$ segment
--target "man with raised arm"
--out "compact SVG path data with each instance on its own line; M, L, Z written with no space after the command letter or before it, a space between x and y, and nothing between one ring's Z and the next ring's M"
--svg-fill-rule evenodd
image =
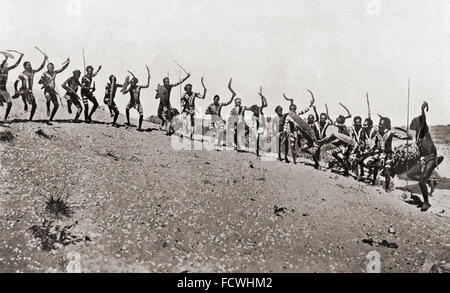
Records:
M224 103L219 103L220 99L219 95L215 95L213 99L213 103L209 105L204 114L211 115L212 120L211 123L211 128L216 128L217 142L217 147L222 147L223 134L224 130L225 122L221 115L222 107L227 106L231 104L236 95L235 91L231 87L232 78L227 85L229 89L232 94L230 100Z
M195 100L196 98L205 99L206 94L207 90L204 84L202 76L201 81L204 90L202 95L199 93L194 93L192 90L192 84L187 84L184 88L185 92L180 100L181 109L181 113L183 124L185 124L187 130L186 133L190 135L190 139L193 140L195 120L195 111L196 113Z
M159 99L160 101L158 109L158 117L162 120L161 125L161 129L166 123L166 134L169 135L171 134L171 129L172 109L170 101L170 96L172 88L180 85L186 81L190 76L188 72L186 77L177 83L171 85L168 77L163 79L163 86L158 85L157 92L155 99ZM164 109L165 109L166 114L163 113Z
M73 76L68 78L62 85L62 88L66 90L66 95L65 93L64 98L67 100L68 110L69 113L72 113L71 106L73 103L77 108L77 112L75 117L74 122L79 122L79 118L81 114L82 110L82 108L80 100L81 100L77 93L78 89L78 87L82 86L79 80L79 79L81 75L81 71L80 70L77 70L73 71Z
M48 60L48 56L44 55L44 59L41 65L38 69L33 69L31 63L28 61L24 62L23 67L24 65L24 70L18 78L14 84L15 89L16 93L21 95L24 103L24 107L25 113L28 109L28 102L31 106L31 110L29 120L31 121L33 118L37 107L36 100L34 95L33 90L34 75L43 69L47 60ZM21 85L20 89L17 87L20 81Z
M421 115L413 119L410 126L410 129L416 131L416 143L418 147L420 155L420 174L412 174L408 173L408 176L414 179L418 179L420 188L424 201L423 205L421 207L421 211L426 211L432 206L429 202L429 192L426 183L430 178L435 168L437 167L438 163L437 149L433 141L427 124L425 111L428 111L429 107L428 102L423 102L421 109Z
M20 53L20 56L18 60L14 65L10 66L9 67L7 61L9 56L5 55L5 58L0 65L0 106L3 106L3 103L6 103L6 109L4 119L4 121L6 121L10 113L12 105L12 102L10 94L7 89L6 84L7 86L8 75L10 70L15 69L20 63L24 55L24 54Z
M140 101L140 95L141 89L148 88L150 84L150 81L151 77L149 68L146 66L148 78L147 81L147 85L143 86L138 85L138 80L134 75L132 79L131 79L129 87L125 88L124 89L123 93L125 94L130 93L130 100L126 107L127 126L131 126L130 121L129 111L131 108L135 108L139 113L140 117L139 118L139 122L138 131L142 131L143 113L143 109L142 105Z
M63 64L63 65L60 69L56 70L53 63L48 63L47 67L47 71L43 73L39 82L44 90L44 95L46 99L47 112L47 116L50 116L49 121L52 121L59 107L58 97L58 93L56 91L56 75L64 71L68 67L70 63L70 59L68 58ZM50 115L50 108L52 102L53 104L53 110Z
M117 79L114 75L110 75L109 80L105 88L105 91L104 102L108 107L110 112L113 119L112 125L117 127L117 120L119 115L119 111L115 102L114 101L115 96L118 88L123 88L123 85L117 83Z
M98 73L101 70L102 66L99 66L97 71L95 73L93 67L89 65L86 68L86 74L82 77L82 81L81 94L84 106L85 116L85 122L90 123L92 120L92 116L98 107L98 103L93 93L95 91L95 87L96 86L92 87L92 83L93 79ZM93 104L93 108L89 114L89 105L88 101L91 101Z

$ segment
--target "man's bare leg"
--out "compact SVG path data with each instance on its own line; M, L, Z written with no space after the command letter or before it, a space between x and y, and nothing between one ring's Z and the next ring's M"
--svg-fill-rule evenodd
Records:
M12 102L8 102L7 104L6 113L5 111L4 121L6 121L7 120L11 110L12 106Z
M53 101L53 109L51 113L49 121L53 121L55 115L59 107L59 103L57 101Z
M141 131L142 130L143 116L144 115L140 115L139 119L139 123L138 130Z
M28 112L28 105L26 100L26 96L24 95L22 95L22 99L24 104L24 112Z
M126 125L128 126L132 125L130 123L130 118L129 109L126 109L126 117L127 121Z
M32 121L37 107L37 105L35 101L34 100L31 104L31 109L30 116L29 120Z
M93 107L88 117L89 121L92 121L92 116L99 106L97 101L94 96L91 101L93 103Z

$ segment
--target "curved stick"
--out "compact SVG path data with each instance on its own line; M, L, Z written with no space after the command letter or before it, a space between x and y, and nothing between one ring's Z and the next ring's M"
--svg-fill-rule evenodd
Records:
M201 83L203 88L205 92L207 91L206 87L204 83L204 78L202 75L201 79Z
M289 99L283 92L283 95L284 99L290 102L290 105L293 105L294 103L294 99Z
M148 66L146 65L145 64L146 68L148 77L149 80L151 77L150 70Z
M16 53L21 55L25 55L24 54L18 51L14 50L5 50L7 51Z
M203 97L204 98L206 97L207 89L204 83L204 78L202 75L201 79L201 83L204 90Z
M341 106L342 107L345 109L348 114L348 118L351 118L352 116L350 112L347 107L346 107L341 103L339 103Z
M315 98L313 92L311 90L307 89L307 90L310 94L312 98L311 102L310 103L310 107L312 107L315 103Z
M179 66L187 75L188 73L179 63L174 60L172 60L175 64Z
M135 76L131 71L127 70L127 72L131 74L133 78L137 78Z
M232 94L232 98L234 98L236 96L236 92L232 89L231 85L232 81L232 78L231 78L228 84L228 88Z
M0 51L0 54L4 55L6 58L14 59L14 56L6 52Z
M46 57L48 56L48 55L36 46L34 47L39 51Z

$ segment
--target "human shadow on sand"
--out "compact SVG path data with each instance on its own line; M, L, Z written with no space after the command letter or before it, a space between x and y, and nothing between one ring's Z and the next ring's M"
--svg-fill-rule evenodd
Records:
M9 121L3 123L7 124L24 123L40 123L49 125L53 125L55 123L73 123L78 124L82 123L87 124L92 124L103 125L110 124L110 123L98 121L93 120L88 123L82 120L79 120L75 122L73 119L59 119L51 121L42 119L40 120L31 120L31 121L27 119L16 119Z

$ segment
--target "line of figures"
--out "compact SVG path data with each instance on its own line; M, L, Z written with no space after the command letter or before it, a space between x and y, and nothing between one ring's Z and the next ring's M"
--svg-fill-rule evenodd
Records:
M426 120L426 112L429 106L425 101L421 108L421 115L412 120L410 129L415 131L415 146L408 145L393 149L392 143L393 139L410 139L409 134L400 128L392 128L390 118L381 116L377 128L374 124L369 111L368 116L364 121L360 116L353 117L353 126L346 127L346 120L352 117L350 111L343 105L347 115L340 115L333 121L327 111L319 115L316 108L314 94L308 90L312 98L308 108L298 112L293 100L283 95L290 104L287 114L280 105L275 108L276 115L271 121L271 139L277 141L278 149L278 160L289 163L288 155L290 152L294 165L299 151L309 154L314 160L315 168L319 168L320 155L325 147L332 149L332 160L328 167L343 169L343 175L348 176L352 171L357 179L368 179L373 185L381 173L385 179L385 189L389 190L390 178L403 173L411 179L418 181L424 200L421 210L425 211L430 208L429 196L434 190L436 182L432 177L435 169L443 160L443 156L438 156ZM249 110L255 123L254 132L257 138L256 152L259 157L260 143L262 133L269 133L263 111L268 105L260 87L261 105L243 106L241 99L236 97L231 78L227 86L231 93L231 99L221 104L219 95L214 96L212 104L204 112L211 117L210 128L215 128L217 145L222 146L224 128L234 134L234 146L239 149L239 130L246 130L244 113ZM33 90L34 75L43 69L49 58L43 51L44 60L37 70L27 61L23 63L24 70L14 83L15 94L11 96L6 88L9 72L20 64L25 54L12 50L0 52L5 58L0 65L0 106L6 106L4 121L8 120L13 100L21 97L26 112L30 106L30 115L29 120L33 120L37 105ZM193 140L193 128L197 109L195 105L196 98L205 99L207 90L202 76L203 94L194 92L191 83L184 86L185 93L181 96L181 112L171 106L170 97L172 88L182 85L191 75L177 63L187 75L177 83L171 84L169 78L165 77L162 84L157 86L155 99L159 99L158 116L161 121L161 128L169 135L174 134L173 119L179 115L188 127L187 133ZM68 112L72 114L72 106L77 107L73 122L78 122L84 107L84 122L90 123L95 112L99 105L94 94L96 89L94 79L101 69L100 65L95 72L93 66L86 66L83 77L78 69L62 84ZM141 86L136 76L131 71L122 84L118 83L115 75L110 75L105 90L104 102L110 111L113 125L117 126L119 111L114 100L119 87L123 95L130 93L130 100L126 107L127 125L130 125L129 111L133 108L139 112L139 121L138 130L142 132L143 110L140 100L140 90L150 87L150 69L146 65L147 73L147 83ZM62 100L56 86L56 76L69 66L71 60L67 58L60 69L55 69L54 64L49 62L39 81L45 96L49 121L53 120ZM227 121L222 118L221 109L234 101L234 106ZM14 59L13 53L19 54L19 58L12 67L8 65L8 59ZM314 114L309 114L304 120L301 116L313 110ZM80 87L81 97L77 94ZM90 110L89 101L93 105ZM427 184L432 188L429 192Z

